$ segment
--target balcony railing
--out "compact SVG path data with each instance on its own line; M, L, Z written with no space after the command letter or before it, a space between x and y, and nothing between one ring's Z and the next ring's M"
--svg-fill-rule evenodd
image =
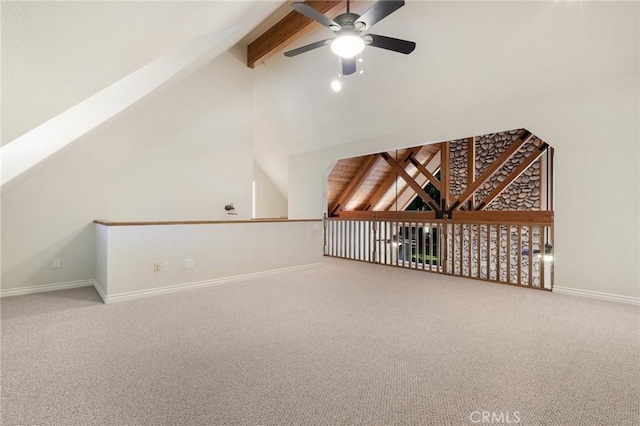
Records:
M415 214L403 221L401 213L386 214L387 219L380 219L377 214L369 213L370 218L325 218L324 255L329 256L394 266L507 284L550 290L553 286L553 212L460 212L458 220L434 219L427 214L421 219Z

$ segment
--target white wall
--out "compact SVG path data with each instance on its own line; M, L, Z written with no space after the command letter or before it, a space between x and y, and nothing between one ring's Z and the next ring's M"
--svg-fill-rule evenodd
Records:
M292 58L277 56L256 72L256 110L271 120L256 121L256 132L264 136L263 145L255 157L268 153L270 168L262 167L277 183L278 164L288 163L288 170L279 174L288 180L289 218L318 217L326 208L326 176L337 159L517 128L526 128L555 147L556 185L556 251L555 286L635 297L640 296L639 245L639 147L640 5L636 2L410 2L375 27L376 33L417 41L417 49L409 56L366 47L364 53L365 74L344 77L342 92L334 93L327 87L337 68L336 58L326 47ZM326 31L318 31L291 47L324 38ZM292 155L275 157L280 150Z
M258 165L254 162L254 181L256 194L255 197L255 218L286 218L288 214L288 206L285 198L276 187L270 179Z
M16 183L2 189L2 289L96 278L94 219L127 220L156 220L223 219L223 205L234 202L239 219L249 219L251 215L251 192L253 172L252 149L252 95L250 70L231 54L226 53L191 74L174 79L113 119L102 125L39 165ZM54 257L62 257L62 269L52 269L50 263Z
M336 159L382 151L400 145L409 146L489 133L512 128L527 128L555 148L555 285L564 287L638 298L640 294L640 273L637 260L640 254L640 210L639 185L640 107L638 97L640 86L636 78L623 81L613 81L580 95L573 94L542 97L503 108L486 109L476 114L459 116L427 123L422 127L292 156L289 169L289 218L317 217L326 210L326 178Z
M256 133L261 140L255 151L256 160L279 188L284 188L295 179L287 174L288 155L380 137L387 139L386 146L406 146L405 141L396 136L402 131L437 126L439 122L452 122L448 132L442 132L442 138L450 138L452 133L466 138L470 133L457 131L465 126L462 119L548 96L551 103L589 93L617 80L638 79L640 43L639 21L640 5L636 2L520 2L408 1L406 5L374 27L374 32L415 41L418 45L412 54L404 55L369 47L364 50L364 74L344 77L342 92L335 93L329 89L329 82L336 77L339 62L327 46L292 58L277 55L255 71ZM318 26L318 30L296 43L292 48L330 36L331 32ZM352 5L357 14L369 5L358 1ZM514 128L505 124L486 128L502 130ZM419 143L433 141L425 133Z
M99 232L105 232L99 228L106 228L109 243L102 249L108 253L106 282L98 282L106 291L106 302L146 294L169 290L175 286L206 284L216 280L237 276L320 263L322 256L323 229L321 221L311 222L263 222L186 225L130 226L110 226L96 225ZM169 271L153 273L153 263L169 262ZM184 259L194 259L195 267L184 269Z

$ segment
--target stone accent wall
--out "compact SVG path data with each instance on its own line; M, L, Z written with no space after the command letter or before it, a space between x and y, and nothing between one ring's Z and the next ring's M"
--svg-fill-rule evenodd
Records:
M518 284L518 263L520 263L520 282L524 284L529 283L529 256L522 251L528 251L529 239L529 227L501 226L499 230L496 225L491 226L490 235L486 225L451 225L448 234L447 244L449 253L454 249L454 254L449 258L454 262L449 264L449 271L456 264L454 273L477 278L495 280L507 283ZM543 253L541 233L545 232L544 228L533 226L532 230L532 239L533 261L532 268L533 286L541 286L541 262L537 253ZM510 232L510 251L507 247L507 232ZM478 263L477 253L478 243L480 244L480 263ZM518 251L518 230L520 234L521 247ZM508 255L510 259L510 275L508 279L509 266L507 259ZM487 246L490 251L489 262L487 262ZM471 244L471 258L469 258L469 244ZM498 244L500 245L499 254L499 269L498 266ZM478 241L478 226L480 226L480 238ZM462 247L460 247L460 238L462 232ZM548 288L550 284L547 281L544 285ZM462 264L462 272L458 266ZM462 255L462 262L458 261Z
M541 205L540 194L540 159L534 163L501 194L487 206L484 210L539 210ZM485 171L509 146L518 136L519 130L513 130L476 137L475 178ZM454 197L459 197L468 186L467 165L467 139L452 141L450 145L451 169L451 192ZM532 152L541 141L534 136L527 144L523 145L503 167L476 192L476 202L480 201L494 189Z
M529 238L532 237L532 248L534 253L543 252L541 236L545 228L531 227L531 237L529 227L503 226L498 229L494 224L489 231L487 225L452 225L447 233L447 243L451 261L449 268L461 264L462 271L457 267L453 273L512 283L529 283L529 261L528 250ZM492 211L509 210L539 210L541 206L540 176L541 164L539 160L534 163L484 209ZM518 137L520 130L513 130L476 137L475 178L481 175ZM534 136L528 143L523 145L476 193L476 203L479 203L505 179L542 142ZM467 139L451 141L450 146L451 176L451 192L454 197L459 197L468 186L467 163ZM541 263L537 254L532 256L532 282L534 286L541 286ZM510 247L507 247L507 233L510 233ZM508 276L508 257L511 265L510 276ZM521 248L518 248L518 233L520 233ZM480 251L480 264L477 258L478 246ZM518 266L520 262L520 280L518 280ZM471 259L468 253L471 244ZM459 246L462 236L462 247ZM465 204L462 209L468 209Z

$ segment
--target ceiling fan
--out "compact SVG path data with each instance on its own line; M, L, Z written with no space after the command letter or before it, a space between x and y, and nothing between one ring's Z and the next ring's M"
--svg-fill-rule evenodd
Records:
M370 33L366 33L371 27L404 5L406 1L400 0L379 0L361 16L350 12L349 0L346 0L346 13L340 14L332 20L306 3L298 2L292 4L293 9L335 32L336 37L319 41L285 52L284 56L291 57L331 44L331 50L341 58L343 76L356 73L356 56L361 53L366 45L406 54L412 53L416 46L415 42L398 39Z

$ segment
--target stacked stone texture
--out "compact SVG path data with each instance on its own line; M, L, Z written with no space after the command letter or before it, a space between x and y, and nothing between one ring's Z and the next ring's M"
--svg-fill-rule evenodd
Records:
M453 264L448 267L456 266L455 273L510 283L529 283L529 256L522 251L529 248L529 227L503 226L492 226L489 234L486 224L480 227L480 238L478 238L478 225L456 225L449 230L447 241L450 254L455 243ZM486 207L485 210L497 211L506 210L540 210L540 160L531 165L525 172L507 187L505 191ZM480 176L518 137L519 129L476 137L475 177ZM450 145L451 179L451 192L454 197L459 197L468 186L467 165L467 139L452 141ZM542 141L534 137L531 141L521 147L503 167L476 192L476 201L479 202L502 182ZM532 227L532 248L535 253L541 252L541 227ZM532 282L533 286L540 286L540 262L537 255L533 255ZM507 233L510 233L510 246L507 250ZM478 244L480 248L480 265L477 258ZM518 229L520 229L520 249L518 245ZM518 280L518 263L520 263L520 280ZM462 247L460 247L460 233L462 233ZM471 244L471 260L469 256L469 244ZM510 276L508 277L508 263L510 263ZM509 255L511 262L506 262Z
M518 247L518 226L500 226L499 232L496 225L492 226L488 237L487 225L456 225L449 229L449 237L447 241L449 253L453 249L452 245L456 245L453 262L448 268L456 267L454 273L465 276L469 276L469 268L471 268L470 276L515 284L519 282L525 284L529 282L529 254L523 254L523 250L528 250L529 240L529 227L520 227L520 251ZM540 286L540 258L537 253L541 252L541 227L533 226L532 252L537 254L530 256L533 262L532 266L533 286ZM510 232L510 250L507 250L507 232ZM477 257L478 242L480 242L480 264ZM462 231L462 247L460 247L460 235ZM469 244L471 244L471 258L469 258ZM480 226L480 238L478 241L478 226ZM487 247L489 247L490 254L487 259ZM518 271L520 271L520 280L518 280ZM511 262L506 261L508 255ZM500 247L498 252L498 240ZM462 262L459 261L462 255ZM510 269L510 274L507 278Z
M484 209L489 211L514 210L540 210L540 160L537 160ZM475 178L481 175L518 137L519 130L513 130L476 137ZM467 165L467 140L455 140L450 143L451 179L451 192L454 197L458 198L468 186ZM534 150L540 141L534 137L514 154L497 173L478 189L475 196L477 202L481 201L502 182Z

